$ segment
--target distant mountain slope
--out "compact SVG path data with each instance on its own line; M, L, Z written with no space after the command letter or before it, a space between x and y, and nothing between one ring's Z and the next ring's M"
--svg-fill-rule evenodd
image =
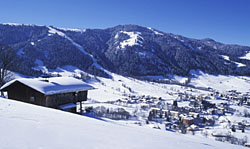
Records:
M106 29L65 29L52 27L31 25L0 24L0 43L9 45L17 51L19 65L13 70L25 74L35 74L37 70L41 70L44 74L49 69L53 69L67 65L72 65L90 73L101 76L108 76L104 69L124 75L131 76L159 75L166 76L169 74L174 74L188 76L190 71L194 69L198 69L210 74L237 75L250 75L250 59L245 57L250 51L250 47L244 46L223 44L210 39L193 39L169 33L165 33L151 28L147 28L135 25L121 25Z
M0 137L0 148L47 148L107 148L111 149L113 148L126 149L141 148L145 149L160 148L169 148L182 149L205 148L209 149L220 148L234 149L235 148L244 148L242 147L229 144L208 139L187 135L180 135L179 133L175 133L164 131L155 130L150 128L144 128L137 126L134 127L130 126L124 126L85 117L48 108L41 107L33 105L1 98L0 99L0 128L2 137Z

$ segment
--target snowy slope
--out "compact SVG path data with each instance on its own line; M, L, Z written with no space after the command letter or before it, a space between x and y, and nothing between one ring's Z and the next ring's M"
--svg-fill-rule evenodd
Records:
M163 36L164 34L154 30L154 29L150 27L146 27L154 33L154 34Z
M157 130L145 128L119 125L86 117L64 112L57 110L46 108L0 98L0 129L2 137L0 137L0 148L16 148L20 149L27 148L104 148L144 148L142 149L149 148L175 148L180 149L184 148L188 149L199 148L212 148L210 149L219 148L240 148L242 147L215 141L209 139L199 138L187 135L182 135L170 132L164 132Z
M198 72L200 73L195 75L196 77L191 80L191 84L195 86L202 87L206 87L206 88L210 87L219 91L222 92L229 90L236 90L242 92L249 92L250 86L250 79L249 77L233 76L216 75L212 75L201 72Z
M231 61L229 57L230 56L222 55L221 55L225 60L235 63L237 67L243 67L247 65L237 62ZM244 59L248 59L245 57L240 57L240 58Z
M198 96L201 95L206 95L210 92L192 88L180 86L179 85L167 84L155 83L144 81L139 80L131 78L127 78L116 74L112 74L113 79L109 79L98 77L101 82L90 82L91 85L98 89L89 92L89 97L96 100L101 101L107 101L121 99L126 97L122 95L145 95L145 96L149 95L155 97L161 97L164 99L176 99L176 93L180 93L180 92ZM213 75L207 74L200 71L198 75L197 73L194 78L191 79L190 85L194 85L196 87L212 88L220 92L224 92L230 90L236 90L245 93L250 91L250 78L248 77L235 76ZM179 81L181 83L185 82L188 79L184 77L174 76L172 77L175 81ZM133 91L131 92L127 89L129 88Z
M97 89L92 90L88 93L88 97L94 100L102 102L109 101L126 98L130 95L140 96L145 95L145 96L160 97L164 99L168 99L172 100L177 98L176 94L181 92L196 96L209 94L209 92L193 88L170 84L166 84L144 81L139 80L132 78L122 76L114 73L108 72L111 78L107 78L97 77L98 81L93 80L86 82ZM191 80L190 85L197 87L212 88L218 91L222 92L230 90L236 90L244 93L250 91L250 77L236 76L214 75L207 74L200 71L191 71L194 77ZM49 73L55 75L60 75L66 77L80 76L81 73L87 74L75 66L66 65L68 66L60 67L54 70L50 70ZM189 78L173 75L169 77L176 82L184 83ZM155 78L165 80L165 78L161 76L148 76L148 78ZM16 78L25 77L17 75ZM89 74L87 75L95 77Z
M97 78L102 82L89 82L92 87L93 85L96 89L89 92L88 96L93 99L99 101L110 101L124 98L128 96L129 95L141 96L143 95L147 96L160 97L164 99L174 99L177 97L173 94L176 93L181 92L185 92L189 94L197 95L204 94L208 94L208 92L200 90L193 89L192 93L189 88L186 88L181 86L168 84L164 84L151 82L143 81L131 78L128 78L112 73L112 79L108 79L99 77Z
M250 52L249 52L244 55L244 56L238 58L249 60L250 60Z
M208 94L208 92L200 90L195 90L194 88L192 92L191 93L190 88L186 88L181 86L175 85L165 84L150 82L138 80L137 79L124 77L120 75L114 73L108 72L111 77L112 78L108 78L96 77L99 81L93 80L86 82L97 89L93 90L92 90L88 93L88 97L94 100L102 102L109 101L113 101L119 99L127 98L130 95L140 96L144 95L147 96L149 95L155 97L160 97L164 99L174 99L177 97L171 93L173 93L184 92L195 95L206 94ZM86 73L74 66L69 65L62 67L58 67L57 69L53 70L49 70L49 73L54 75L58 75L58 74L65 77L71 77L76 76L80 77L81 72L82 73ZM183 83L188 78L177 76L172 76L172 79L179 82ZM90 76L95 77L89 74L87 74ZM164 79L164 77L161 78Z
M143 37L139 35L142 33L138 32L131 32L121 31L117 34L116 34L115 38L118 38L120 33L125 34L129 36L129 39L125 40L121 42L119 47L117 48L121 48L123 49L127 46L132 46L136 45L141 46L143 39Z
M78 48L78 50L79 50L84 54L90 56L93 62L93 64L92 65L96 67L96 68L101 70L107 73L107 74L111 73L105 69L99 64L98 65L96 58L95 60L94 56L85 51L83 47L74 41L64 33L52 27L48 26L49 31L47 32L49 33L48 36L51 36L55 34L59 34L58 35L63 37L70 41L74 46Z
M71 31L84 33L85 31L86 33L86 29L79 29L65 28L57 28L64 31Z
M98 81L89 81L88 83L96 89L89 92L88 97L95 100L103 102L115 100L125 98L129 95L134 95L138 96L145 95L145 96L149 95L155 97L161 97L164 99L177 99L175 94L180 92L189 94L194 95L206 95L210 93L206 91L176 85L156 83L138 80L133 78L129 78L113 73L109 73L111 77L112 75L112 79L108 78L97 77ZM242 92L249 92L250 86L250 77L236 76L214 75L207 74L200 71L190 72L195 76L191 80L190 85L193 85L197 87L212 88L221 92L232 90L236 90ZM80 73L85 73L76 67L70 65L60 68L59 67L55 70L51 70L50 73L55 75L59 74L62 76L80 76ZM169 78L175 81L182 83L184 83L188 78L174 75ZM164 77L157 76L158 79L164 80ZM148 77L153 78L153 75Z

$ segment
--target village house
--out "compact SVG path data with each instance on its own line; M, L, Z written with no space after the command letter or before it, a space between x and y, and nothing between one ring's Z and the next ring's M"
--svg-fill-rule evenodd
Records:
M170 111L171 116L174 118L179 119L179 112L177 111Z
M180 117L182 122L185 126L189 126L194 123L194 118L189 116L183 115L181 113Z
M83 101L87 101L87 96L88 90L94 89L93 87L87 84L80 80L70 77L53 77L55 78L29 79L25 78L17 79L11 81L2 86L0 89L3 92L7 92L7 97L10 99L16 100L37 105L54 108L59 109L66 111L73 112L77 112L76 103L80 104L80 110L82 109L81 105Z

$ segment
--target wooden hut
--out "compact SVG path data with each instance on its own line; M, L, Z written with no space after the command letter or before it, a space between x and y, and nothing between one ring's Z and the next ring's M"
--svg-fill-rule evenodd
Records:
M80 110L82 102L87 100L87 94L88 90L94 89L93 87L87 84L80 80L70 77L53 77L55 78L39 79L27 79L25 78L12 80L0 88L1 92L2 91L8 92L7 93L8 98L24 102L42 106L54 108L63 110L71 112L76 112L76 104L80 102Z

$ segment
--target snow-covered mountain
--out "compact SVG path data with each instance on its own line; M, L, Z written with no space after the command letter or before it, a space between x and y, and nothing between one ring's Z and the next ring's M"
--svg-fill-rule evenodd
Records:
M226 148L231 149L240 148L242 147L203 138L199 138L189 135L183 135L170 132L165 132L158 130L145 128L138 126L127 126L106 121L102 121L86 117L51 109L28 104L1 98L0 101L0 129L2 136L0 139L0 148L76 148L120 148L118 149L137 148L149 149L156 148L173 148L180 149L185 148L189 149L198 148L210 149L219 148Z
M5 44L10 46L17 52L19 65L12 70L24 74L33 75L41 72L46 73L50 70L67 65L71 65L95 75L108 77L108 73L105 70L127 76L151 76L160 75L166 77L170 74L175 74L185 76L189 76L191 70L200 70L206 73L212 74L237 75L249 75L250 62L249 57L250 47L235 45L222 44L211 39L193 39L169 33L165 33L149 27L148 28L135 25L119 25L112 28L104 29L66 29L49 26L23 25L13 24L0 24L0 44Z

